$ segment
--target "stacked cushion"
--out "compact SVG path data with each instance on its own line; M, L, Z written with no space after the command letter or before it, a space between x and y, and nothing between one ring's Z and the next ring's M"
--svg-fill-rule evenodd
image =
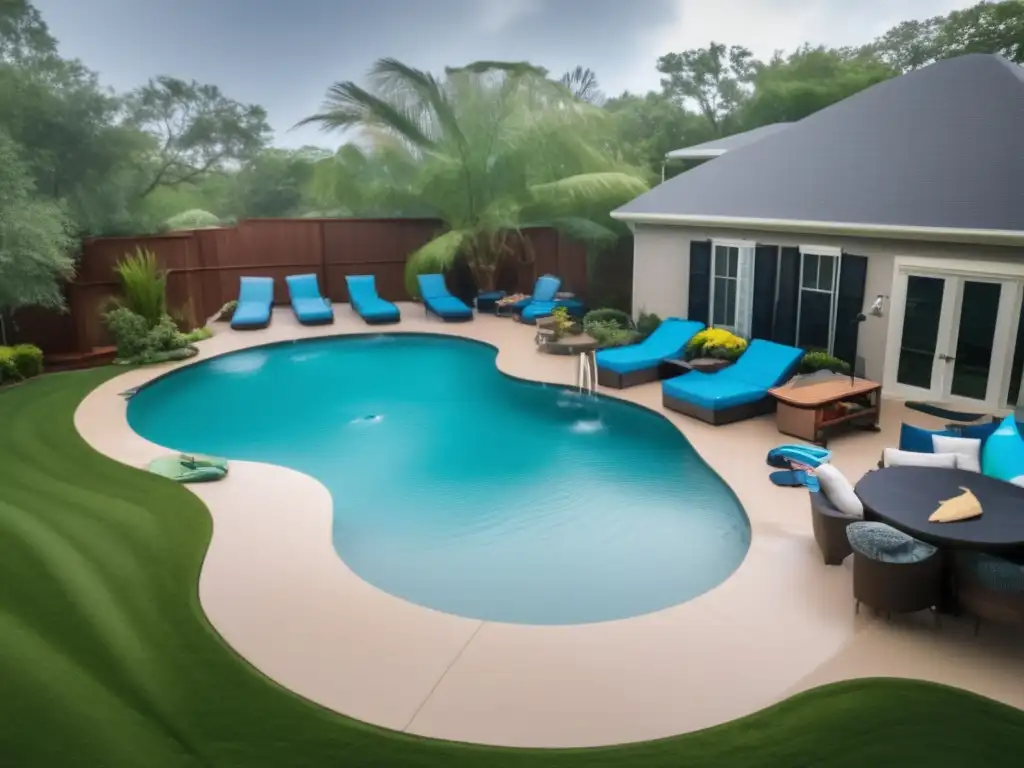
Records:
M934 452L933 437L938 436L956 437L961 435L957 432L949 429L937 430L930 430L903 423L900 431L899 450L929 454Z
M957 437L951 437L939 435L933 435L934 455L953 454L956 458L956 467L962 470L981 473L981 440L977 438Z

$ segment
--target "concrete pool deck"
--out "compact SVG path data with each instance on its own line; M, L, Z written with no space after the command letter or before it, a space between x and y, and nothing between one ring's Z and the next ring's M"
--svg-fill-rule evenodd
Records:
M825 567L813 538L806 491L772 486L763 457L772 446L793 441L777 433L771 416L717 428L662 409L657 383L628 389L600 391L665 413L737 495L751 520L752 542L745 561L727 581L694 600L646 616L595 624L564 626L514 625L461 618L414 605L369 586L345 566L331 543L332 503L328 491L312 477L278 466L235 461L224 482L189 486L208 506L215 527L198 586L201 603L212 625L239 654L278 684L339 713L384 727L430 737L508 746L592 746L652 739L696 730L744 716L802 690L840 679L877 676L921 678L964 688L1024 709L1024 645L1014 633L986 623L977 638L969 621L946 621L936 630L928 616L878 619L869 611L854 615L850 560L840 567ZM406 304L401 324L376 328L365 325L346 305L337 305L333 326L302 327L287 308L277 308L269 329L234 333L221 323L193 360L129 371L99 387L82 402L75 415L76 429L97 451L129 465L140 466L167 450L142 439L128 427L125 400L117 394L178 367L225 353L273 342L347 334L425 332L482 340L496 346L498 369L517 377L559 384L573 383L576 359L537 353L533 328L483 314L470 323L446 324L425 317L421 306ZM884 446L895 445L902 418L924 425L940 423L917 413L909 417L899 402L885 401L882 433L856 433L833 440L834 463L854 482L875 464Z

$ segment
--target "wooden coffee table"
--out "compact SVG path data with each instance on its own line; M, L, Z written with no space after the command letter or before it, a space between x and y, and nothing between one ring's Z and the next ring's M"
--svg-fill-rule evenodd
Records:
M865 428L877 431L880 418L882 385L876 382L837 375L831 378L802 384L797 380L768 391L777 400L776 425L781 433L823 445L827 443L827 434L839 427L852 427Z

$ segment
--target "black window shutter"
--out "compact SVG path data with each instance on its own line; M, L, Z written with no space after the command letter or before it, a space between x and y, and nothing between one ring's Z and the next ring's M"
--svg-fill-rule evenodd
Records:
M776 303L772 340L782 344L795 345L796 339L798 303L800 284L800 249L795 247L782 247L778 279L778 295Z
M755 250L754 265L754 276L751 327L751 338L760 339L771 339L773 335L773 326L775 303L775 292L778 255L778 246L770 245L757 245Z
M709 324L711 277L711 241L691 241L690 246L689 286L688 303L688 319Z
M855 366L859 328L860 323L856 322L857 315L863 311L865 286L868 261L867 257L842 253L837 299L836 324L832 351L836 357Z

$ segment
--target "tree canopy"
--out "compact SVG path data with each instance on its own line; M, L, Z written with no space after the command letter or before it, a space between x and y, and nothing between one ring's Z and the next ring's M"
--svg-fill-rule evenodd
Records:
M83 62L64 57L38 9L28 0L0 2L0 218L0 305L60 302L54 277L67 273L77 240L84 235L143 234L171 227L204 226L249 217L326 216L430 216L445 221L447 232L415 256L417 268L436 268L467 254L486 283L500 256L518 248L523 228L544 222L582 239L601 242L617 235L608 208L679 168L665 167L666 152L775 122L798 120L878 82L946 58L974 52L996 53L1024 65L1024 2L985 2L935 18L904 21L864 45L835 49L809 43L761 61L745 48L716 40L696 49L662 52L656 63L662 87L648 93L604 94L596 72L582 64L557 77L534 63L481 61L430 76L394 60L379 61L367 83L339 82L330 90L324 110L309 119L327 129L359 127L357 140L348 132L329 149L274 147L264 107L239 101L215 85L155 73L145 85L129 93L115 93Z

